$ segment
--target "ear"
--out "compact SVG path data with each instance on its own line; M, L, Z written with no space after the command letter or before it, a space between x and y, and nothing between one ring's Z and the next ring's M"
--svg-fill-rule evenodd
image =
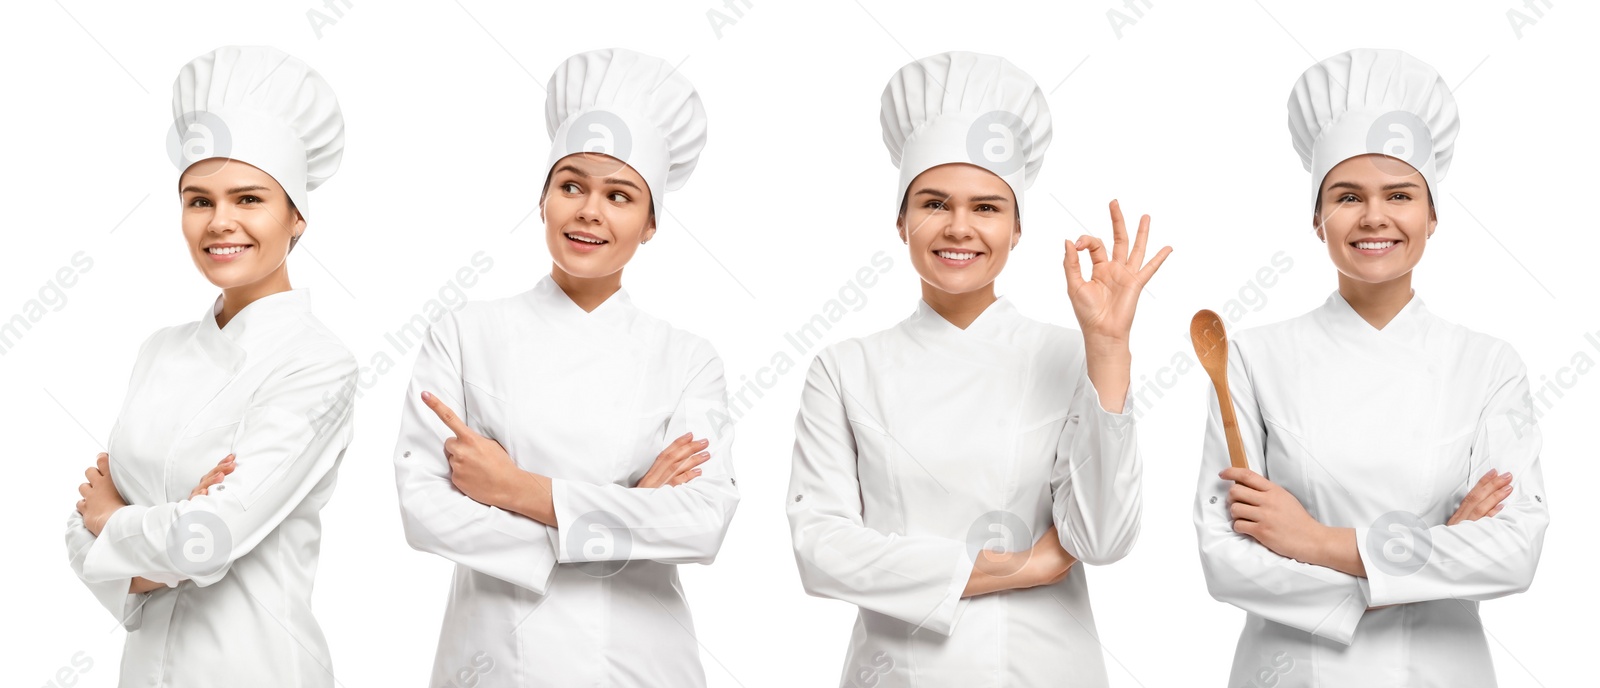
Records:
M1015 249L1020 242L1022 234L1022 223L1020 219L1016 219L1014 230L1012 234L1011 249Z
M901 238L903 243L908 243L908 239L906 233L906 218L904 214L897 215L896 221L897 235Z
M1317 212L1314 212L1312 216L1312 224L1314 232L1318 239L1325 242L1324 229L1322 220Z
M641 242L646 242L652 239L657 229L655 218L653 216L648 219L645 227L641 234Z
M1437 224L1437 215L1434 207L1430 206L1430 218L1428 224L1426 237L1431 237L1435 232Z

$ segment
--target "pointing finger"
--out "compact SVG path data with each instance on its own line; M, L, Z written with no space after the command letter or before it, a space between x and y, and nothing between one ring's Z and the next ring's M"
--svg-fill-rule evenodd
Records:
M452 433L459 437L471 436L476 434L457 416L455 412L440 399L429 392L424 391L421 396L425 404L433 411Z

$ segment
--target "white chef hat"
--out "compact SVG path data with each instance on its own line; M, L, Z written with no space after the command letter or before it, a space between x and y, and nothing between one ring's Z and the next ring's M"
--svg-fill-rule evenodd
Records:
M921 173L933 167L950 163L970 163L996 174L1010 186L1021 208L1024 192L1036 178L1051 138L1051 118L1045 96L1030 76L1005 59L990 55L957 51L930 56L905 65L890 79L881 97L880 123L892 161L900 170L896 199L897 206L904 201L909 184Z
M1305 168L1312 173L1313 199L1319 196L1328 171L1346 159L1367 154L1383 154L1406 162L1423 176L1434 199L1450 164L1459 123L1455 101L1445 82L1431 66L1404 52L1390 49L1355 49L1329 58L1309 68L1298 80L1288 100L1288 120L1293 142Z
M344 143L344 125L337 99L330 85L304 62L275 48L260 46L223 46L184 65L174 83L172 104L174 124L168 135L168 150L180 171L201 160L220 157L243 161L264 171L280 184L301 214L309 217L308 193L330 178L340 166Z
M552 143L547 170L569 154L593 151L614 157L632 167L649 186L653 207L659 215L665 193L681 188L693 171L706 140L706 114L694 86L670 64L658 58L624 49L616 48L584 52L569 57L554 70L547 87L546 124Z

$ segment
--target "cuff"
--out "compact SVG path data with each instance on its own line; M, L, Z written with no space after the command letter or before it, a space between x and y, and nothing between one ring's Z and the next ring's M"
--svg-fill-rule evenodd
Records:
M950 577L950 585L940 603L919 626L946 636L951 635L965 601L962 595L970 578L974 563L962 549L955 558L955 566Z
M1101 402L1099 392L1092 380L1087 377L1087 372L1085 372L1085 379L1089 388L1094 415L1105 428L1115 431L1124 431L1134 424L1133 405L1133 389L1130 381L1129 391L1125 394L1123 407L1120 412L1116 413L1106 410Z
M1367 545L1370 527L1354 527L1358 555L1365 571L1367 577L1358 577L1359 588L1368 607L1383 606L1394 603L1395 587L1386 566L1394 566L1390 563L1374 561Z
M131 575L124 571L123 559L115 549L121 540L140 535L143 517L146 507L129 505L115 511L105 524L86 554L83 564L83 578L90 581L122 580L125 584L131 579ZM150 578L168 585L174 585L176 581L172 582ZM121 589L126 592L127 586Z
M1351 644L1357 627L1365 612L1368 605L1360 594L1351 594L1341 601L1337 607L1329 612L1313 631L1313 635L1331 640L1347 646Z

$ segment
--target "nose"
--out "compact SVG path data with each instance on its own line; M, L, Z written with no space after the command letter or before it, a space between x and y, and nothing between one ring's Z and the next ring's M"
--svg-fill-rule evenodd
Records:
M213 212L207 227L208 231L215 233L222 233L231 232L239 229L238 212L231 204L221 203L213 206Z
M1375 200L1364 203L1362 208L1361 223L1362 228L1380 229L1389 227L1388 219L1382 200Z
M590 193L585 196L584 202L577 211L576 218L581 222L598 225L601 221L602 213L602 205L603 199L600 193Z
M958 241L971 237L975 234L970 210L959 208L947 214L948 221L943 228L943 233L945 237Z

